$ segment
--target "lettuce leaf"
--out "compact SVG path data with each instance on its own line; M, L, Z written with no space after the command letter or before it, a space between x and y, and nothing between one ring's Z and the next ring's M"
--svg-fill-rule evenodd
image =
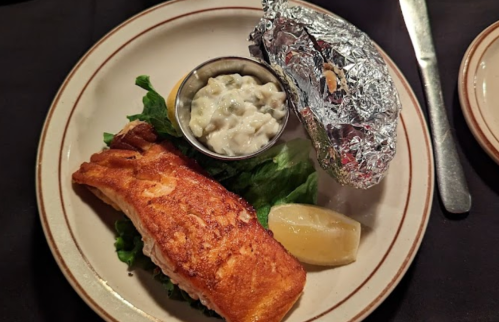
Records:
M103 140L106 145L106 146L110 146L111 143L114 138L114 134L106 132L104 132L103 135Z
M158 94L151 84L149 76L143 75L136 78L136 85L146 90L147 92L143 99L143 103L144 107L142 113L134 115L128 116L129 121L139 120L150 123L155 129L159 136L165 138L169 136L178 137L182 136L173 126L171 122L168 118L168 112L165 100L160 94Z
M276 201L274 205L286 204L290 203L311 204L317 204L318 184L318 176L317 172L312 172L314 173L310 173L306 181L288 194L287 196Z
M227 189L241 196L251 204L256 210L259 222L266 228L268 227L268 215L272 205L296 202L315 204L317 199L317 175L313 164L309 158L311 147L310 141L303 139L295 139L283 144L273 147L263 154L254 158L235 162L232 166L236 169L236 174L230 177L221 180L215 176Z

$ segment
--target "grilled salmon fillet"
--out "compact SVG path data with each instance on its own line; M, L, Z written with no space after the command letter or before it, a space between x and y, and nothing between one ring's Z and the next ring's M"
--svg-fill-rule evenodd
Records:
M195 299L200 299L202 303L222 316L229 322L280 321L301 295L306 279L306 273L298 261L293 257L258 223L254 209L242 198L228 191L216 181L209 178L197 164L183 155L169 142L155 143L155 137L149 124L137 122L115 137L112 148L93 155L89 162L85 162L73 175L73 182L85 185L101 199L127 215L141 234L144 242L143 252L152 259L173 282Z

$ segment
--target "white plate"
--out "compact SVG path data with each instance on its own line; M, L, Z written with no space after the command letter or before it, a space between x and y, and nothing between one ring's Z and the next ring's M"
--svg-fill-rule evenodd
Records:
M459 77L458 88L461 105L467 123L475 137L485 151L499 164L499 52L499 21L486 28L470 45L462 60Z
M117 132L126 122L125 116L140 111L144 91L133 85L135 77L142 74L150 75L155 87L165 96L181 76L200 63L214 57L226 55L248 56L246 38L261 16L260 0L216 0L206 1L185 0L167 2L137 15L116 28L96 44L71 71L54 100L42 132L37 163L37 194L41 219L46 237L60 268L76 291L99 314L108 321L210 321L183 302L167 300L165 291L147 274L138 272L128 277L126 265L118 260L114 248L113 222L121 215L104 205L84 189L71 185L71 174L93 153L102 149L102 132ZM380 185L366 191L341 187L321 171L320 178L320 204L344 212L364 224L357 262L347 266L333 269L309 269L305 292L285 321L359 321L382 302L403 276L416 253L425 231L431 206L434 180L432 155L427 127L416 99L407 82L391 60L383 53L394 78L403 106L398 132L398 151L387 176ZM286 132L287 137L305 134L300 126Z

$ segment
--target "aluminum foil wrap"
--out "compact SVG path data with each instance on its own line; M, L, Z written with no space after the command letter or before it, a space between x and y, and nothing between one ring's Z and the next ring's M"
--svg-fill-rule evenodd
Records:
M280 75L288 93L290 104L304 125L313 142L320 165L341 184L366 189L380 182L395 154L397 121L401 106L395 86L382 57L369 37L351 24L337 17L321 13L314 10L298 6L292 7L284 0L262 0L264 16L250 35L250 39L254 44L249 47L251 55L268 63Z

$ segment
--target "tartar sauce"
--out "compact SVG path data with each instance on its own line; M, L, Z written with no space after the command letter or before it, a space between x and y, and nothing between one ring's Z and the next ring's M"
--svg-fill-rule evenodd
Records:
M262 85L257 78L250 76L242 76L238 74L222 75L209 79L207 85L196 93L191 104L191 116L189 125L194 135L212 151L229 156L246 155L255 152L265 145L278 133L282 126L282 120L286 114L286 108L285 104L286 94L278 89L276 85L270 82Z

